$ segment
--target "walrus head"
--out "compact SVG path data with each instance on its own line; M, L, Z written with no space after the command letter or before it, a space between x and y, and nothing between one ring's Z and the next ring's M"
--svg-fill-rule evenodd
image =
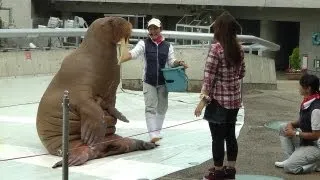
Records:
M129 38L131 35L132 27L131 23L126 20L126 19L119 17L103 17L105 18L100 18L94 21L89 27L85 38L83 44L85 44L89 45L89 44L93 45L96 50L98 48L96 44L101 44L100 48L101 47L103 51L105 50L105 46L109 46L111 45L118 46L116 45L120 43L120 50L119 54L121 55L122 54L127 53L128 49L127 49Z
M128 44L129 38L131 34L132 27L131 23L124 19L125 18L117 17L106 17L105 22L103 25L103 27L108 27L112 29L113 39L113 43L120 43L119 53L120 57L118 55L118 62L121 58L121 56L128 53Z
M106 32L111 31L112 35L112 42L114 43L123 42L128 43L129 38L131 34L132 27L131 23L124 19L125 18L117 17L105 17L104 19L103 17L102 27L105 31Z

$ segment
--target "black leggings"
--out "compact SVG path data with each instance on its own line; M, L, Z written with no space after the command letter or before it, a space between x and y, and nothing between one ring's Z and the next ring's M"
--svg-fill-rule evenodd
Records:
M224 123L220 124L216 123L210 123L209 121L210 132L211 130L212 142L212 151L214 163L215 166L223 166L224 157L225 153L224 148L224 142L226 139L227 153L227 160L230 161L236 161L238 152L238 146L235 134L235 123Z

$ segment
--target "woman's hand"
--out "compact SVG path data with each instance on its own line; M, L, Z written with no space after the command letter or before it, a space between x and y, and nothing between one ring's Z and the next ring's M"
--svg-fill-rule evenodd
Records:
M201 100L197 106L194 113L195 116L198 117L201 115L202 111L206 104L204 100Z
M293 130L294 129L292 125L292 123L288 123L285 128L285 130L292 129Z
M291 137L295 136L295 130L292 128L286 128L285 130L285 134L287 137Z
M184 66L185 70L186 68L187 70L188 66L184 61L179 60L178 62L177 60L177 65L180 66Z

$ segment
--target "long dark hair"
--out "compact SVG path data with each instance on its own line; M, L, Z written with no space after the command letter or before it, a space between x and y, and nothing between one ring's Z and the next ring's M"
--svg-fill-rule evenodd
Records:
M228 67L229 66L239 66L241 62L241 48L237 38L237 32L240 28L239 24L235 19L229 12L225 11L220 16L219 15L215 21L213 29L214 29L214 40L219 42L222 46L224 50L225 59L226 59Z

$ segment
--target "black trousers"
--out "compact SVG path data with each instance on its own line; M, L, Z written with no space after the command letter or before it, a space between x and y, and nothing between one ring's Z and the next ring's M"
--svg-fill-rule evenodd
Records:
M227 160L230 161L235 161L237 160L238 152L238 145L235 133L235 129L236 123L221 123L223 124L211 123L209 121L209 125L212 138L212 152L214 164L216 166L223 166L224 154L225 156L224 149L224 143L226 140L227 150Z
M236 161L238 152L238 146L235 134L235 127L237 119L237 116L239 109L227 109L222 106L214 99L205 109L204 117L209 123L210 130L212 138L212 151L214 163L215 166L223 166L224 157L225 153L224 148L224 142L226 142L227 152L227 161Z
M238 153L238 146L235 134L235 122L233 123L221 123L221 124L209 122L209 125L212 138L212 151L214 163L215 166L223 166L224 157L225 155L224 147L224 143L226 140L227 154L227 160L230 161L236 161Z

